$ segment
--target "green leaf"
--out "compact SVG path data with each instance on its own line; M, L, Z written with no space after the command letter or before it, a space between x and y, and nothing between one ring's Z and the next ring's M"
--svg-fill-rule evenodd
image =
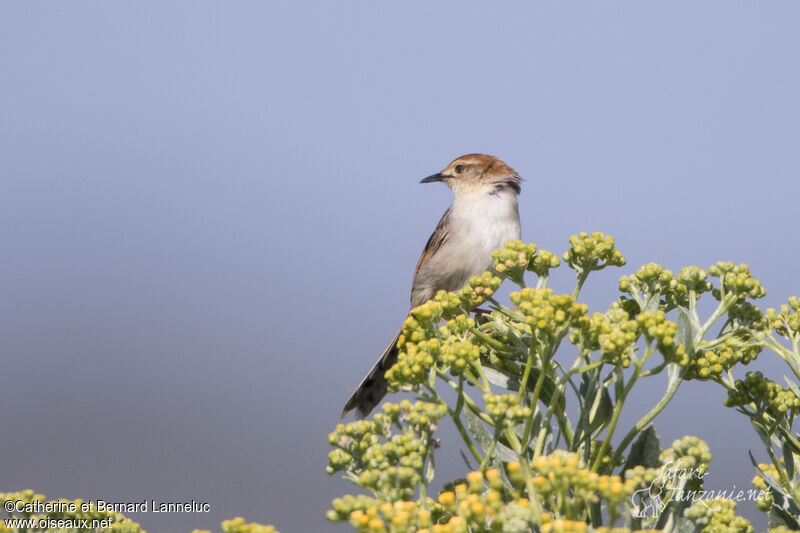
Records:
M486 427L483 421L471 410L467 408L463 412L467 422L467 426L470 432L481 447L485 453L490 448L493 438Z
M493 455L494 458L499 460L498 465L500 462L507 463L517 461L520 459L513 450L499 441L496 445L494 454Z
M494 439L484 423L477 415L470 410L466 408L464 415L467 421L467 427L474 437L476 441L485 453L490 449ZM519 460L517 455L509 448L500 442L496 442L492 457L498 464L502 463L506 463Z
M660 304L660 294L656 293L648 296L644 306L643 311L647 311L655 313L659 310Z
M786 376L784 374L784 379L790 389L794 392L796 396L800 397L800 387L796 384L790 379Z
M625 464L623 468L623 472L640 465L649 468L657 468L660 464L659 458L660 448L660 440L656 433L654 426L650 423L639 434L633 443Z
M690 318L687 312L682 308L678 308L678 316L676 338L677 342L682 345L690 356L694 353L693 342L693 330Z
M590 400L593 404L597 395L597 391L599 387L599 370L596 369L592 371L582 373L581 377L581 381L577 395L578 407L580 415L574 431L574 438L578 440L585 440L589 441L590 437L588 430L590 406L587 405Z
M682 379L682 368L676 363L668 363L667 366L668 381L667 390L671 389L675 384L676 380Z
M502 372L489 366L483 366L483 372L489 383L507 390L518 390L519 382L516 378Z
M748 454L752 464L755 468L758 474L762 477L764 477L764 475L760 469L758 463L754 457L752 453L752 451L748 450Z
M432 454L427 465L427 470L426 468L424 479L425 485L429 485L433 481L435 474L435 465Z
M763 472L758 466L756 461L751 452L748 451L751 461L756 468L757 475L763 479L768 486L773 498L773 504L770 510L769 517L770 528L786 525L789 529L796 530L800 529L800 524L797 519L800 515L800 509L797 504L783 489L778 481Z
M800 522L786 510L774 505L770 508L769 515L769 529L785 526L791 530L800 530Z
M613 413L613 403L609 394L607 388L602 388L597 395L589 413L589 433L594 439L596 431L600 431L608 424Z
M791 441L785 438L782 448L784 463L786 470L787 476L790 480L794 478L795 470L794 460L793 455L793 451L796 447L792 445ZM783 427L781 430L786 431Z
M491 384L513 392L519 392L520 382L517 376L510 375L504 372L484 364L483 369L484 375L489 382ZM550 406L556 390L556 384L554 379L550 376L546 376L540 394L540 399L545 405ZM531 369L527 384L530 391L535 390L535 387L541 373L540 369L535 367ZM565 400L563 395L559 394L557 404L553 410L565 410Z
M459 449L459 453L461 456L466 466L469 471L473 471L477 469L472 466L472 465L469 459L466 455L462 449Z

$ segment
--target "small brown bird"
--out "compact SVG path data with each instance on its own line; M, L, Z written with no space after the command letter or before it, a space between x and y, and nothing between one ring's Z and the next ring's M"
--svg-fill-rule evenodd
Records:
M427 242L415 269L411 293L411 309L433 298L439 290L454 291L463 287L470 277L479 275L492 267L492 253L506 242L520 238L520 226L517 197L522 179L514 170L497 158L486 154L469 154L455 159L443 171L422 179L421 183L443 182L452 190L454 201L444 214ZM397 343L401 331L398 331L377 362L345 404L342 416L355 408L361 417L366 416L381 400L387 392L386 371L396 363L398 354Z

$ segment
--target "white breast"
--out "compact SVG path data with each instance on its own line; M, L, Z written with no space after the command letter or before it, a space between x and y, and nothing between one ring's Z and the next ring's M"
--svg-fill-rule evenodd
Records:
M414 280L412 291L412 306L419 305L433 296L439 290L453 291L462 288L471 277L480 274L492 266L491 252L502 247L506 241L520 239L520 227L516 194L511 191L504 190L493 194L485 191L462 195L455 199L449 214L446 241L431 259L420 270Z

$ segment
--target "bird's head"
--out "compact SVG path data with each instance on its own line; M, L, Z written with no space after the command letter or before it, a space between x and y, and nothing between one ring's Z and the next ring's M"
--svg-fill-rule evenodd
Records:
M452 190L455 196L483 190L493 191L506 189L519 195L522 179L512 168L496 157L484 154L468 154L455 159L444 169L438 173L424 178L420 183L428 183L442 181Z

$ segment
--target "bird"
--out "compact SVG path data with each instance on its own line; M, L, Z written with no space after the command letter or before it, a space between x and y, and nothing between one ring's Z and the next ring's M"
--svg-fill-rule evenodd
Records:
M444 182L453 193L453 202L443 215L427 242L415 268L410 296L411 310L433 298L439 290L455 291L460 289L473 277L493 268L492 252L502 247L506 241L520 240L520 224L518 202L522 179L518 173L498 158L490 155L477 153L459 156L440 172L422 179L420 183ZM355 409L359 417L366 417L387 393L386 371L397 362L399 330L373 367L345 403L341 417Z

